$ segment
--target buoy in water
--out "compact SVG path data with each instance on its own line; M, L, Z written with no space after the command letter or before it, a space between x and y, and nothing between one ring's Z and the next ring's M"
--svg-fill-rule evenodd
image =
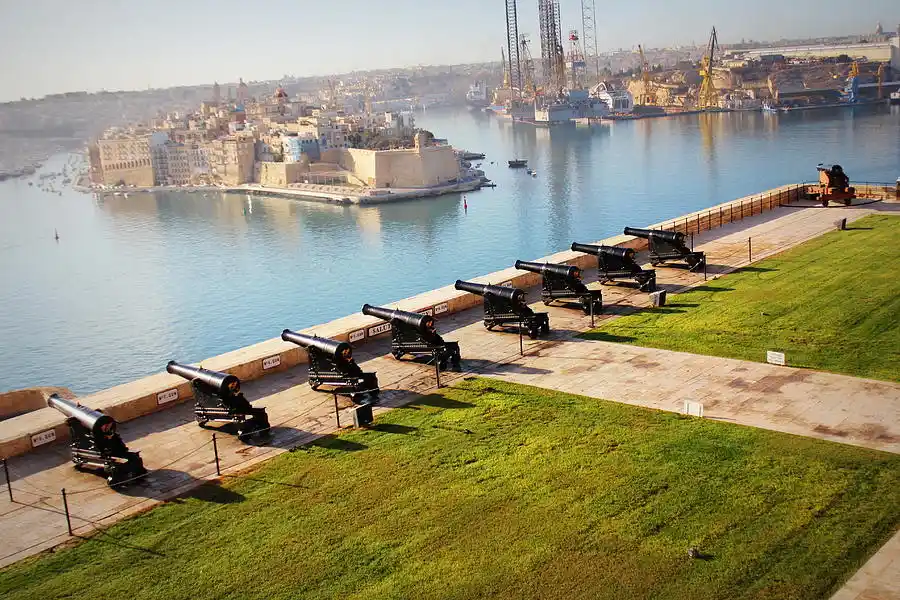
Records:
M59 237L58 232L55 228L54 232L55 231L54 239L58 242L60 238Z

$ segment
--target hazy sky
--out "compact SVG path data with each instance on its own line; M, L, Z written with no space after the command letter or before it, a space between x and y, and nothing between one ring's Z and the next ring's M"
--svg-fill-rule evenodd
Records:
M261 0L0 0L0 101L74 90L131 89L234 81L276 79L285 74L300 75L338 73L354 70L423 64L449 64L498 59L505 36L505 4L499 0ZM886 30L894 30L900 20L899 0L644 0L617 2L597 1L600 51L644 44L650 47L705 42L712 24L717 26L722 42L870 32L880 20ZM538 49L537 0L519 0L520 32L530 33ZM563 30L581 29L581 0L561 0Z

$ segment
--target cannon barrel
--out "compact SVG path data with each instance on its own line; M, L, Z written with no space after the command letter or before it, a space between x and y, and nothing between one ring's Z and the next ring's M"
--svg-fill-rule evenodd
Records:
M232 389L231 388L236 382L239 390L240 381L237 377L233 375L192 366L179 363L175 361L170 361L167 365L166 370L170 373L180 376L190 381L198 380L210 387L216 390L217 394L228 395L232 395Z
M653 237L675 244L684 244L685 235L680 232L660 230L656 230L636 228L626 227L623 234L646 239Z
M625 259L629 259L633 260L636 254L634 249L615 246L600 246L600 254L615 256Z
M571 280L579 279L581 275L581 270L575 266L561 264L529 262L517 260L515 264L515 268L543 275L546 274L551 274Z
M349 343L296 332L288 329L284 329L281 335L282 340L294 343L304 348L314 348L332 357L344 359L349 359L352 355L352 349Z
M571 244L571 250L587 254L598 255L600 252L601 246L595 245L576 243Z
M376 317L386 321L399 320L416 329L422 332L433 329L434 325L433 318L427 315L394 309L390 309L364 304L361 312L366 315Z
M113 418L98 411L81 405L74 401L62 398L56 394L52 394L47 400L47 405L58 410L68 417L77 419L84 427L88 429L96 436L110 435L115 433L116 422Z
M476 283L457 280L455 285L455 289L471 293L482 296L492 296L504 299L511 302L516 301L524 301L524 291L516 288Z

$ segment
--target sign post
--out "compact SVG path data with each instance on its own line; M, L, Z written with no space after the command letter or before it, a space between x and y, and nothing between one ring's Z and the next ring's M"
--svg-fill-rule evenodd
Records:
M786 362L785 353L772 351L767 351L766 356L766 362L770 364L781 366L786 366Z

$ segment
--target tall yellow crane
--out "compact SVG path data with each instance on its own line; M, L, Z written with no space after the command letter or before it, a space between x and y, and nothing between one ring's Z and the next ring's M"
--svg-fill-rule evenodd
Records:
M657 100L653 83L650 76L650 67L641 45L637 45L639 50L642 85L642 90L637 100L636 104L648 106L656 105Z
M698 96L698 108L702 110L714 109L719 107L719 94L714 84L713 77L713 65L715 58L715 52L718 47L717 32L714 26L710 36L706 55L703 57L700 72L702 80Z

